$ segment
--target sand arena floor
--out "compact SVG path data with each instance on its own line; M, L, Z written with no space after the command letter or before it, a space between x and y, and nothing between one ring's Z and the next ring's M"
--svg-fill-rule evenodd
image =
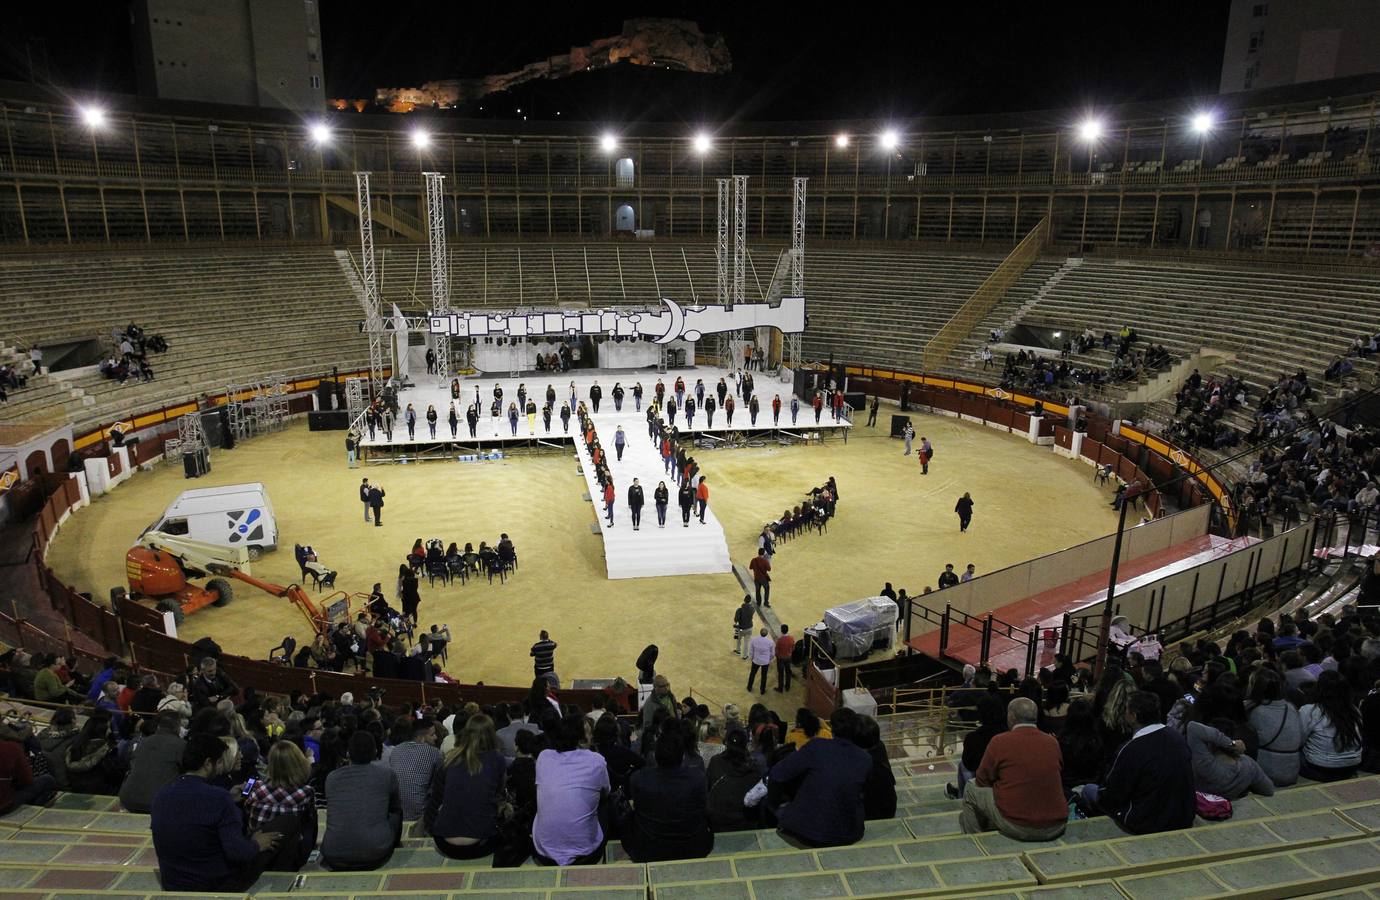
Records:
M661 646L659 666L680 696L692 690L712 703L745 702L748 665L732 654L731 618L742 594L732 574L607 580L600 537L590 531L595 516L571 450L534 452L485 463L443 462L347 469L341 432L309 432L301 421L282 433L256 438L230 451L214 451L210 476L187 481L178 465L139 474L70 519L52 545L47 562L73 586L102 597L123 580L123 553L176 495L187 488L264 481L278 517L281 548L253 565L254 575L284 584L299 579L291 545L313 544L323 563L339 571L338 587L365 592L378 580L391 596L399 562L416 538L493 543L506 530L517 546L521 569L506 583L421 587L421 624L449 623L454 640L446 670L461 681L526 685L532 676L528 649L544 627L558 643L557 670L563 679L635 675L634 660L648 642ZM937 449L928 477L882 429L857 428L847 444L706 451L698 455L715 488L711 501L725 528L733 560L744 565L752 557L760 527L832 474L838 479L842 501L826 535L808 534L780 546L774 562L772 605L794 633L820 619L826 608L875 594L886 580L915 594L935 582L945 563L975 564L979 574L1106 534L1116 526L1107 489L1094 486L1090 468L984 426L921 414L914 421ZM304 640L306 621L287 603L238 584L234 603L187 617L180 636L189 641L209 634L230 652L261 658L288 633ZM383 528L365 525L356 487L365 474L387 490ZM964 490L976 501L973 526L960 535L952 506ZM788 696L767 691L765 702L790 714L803 696L798 687Z

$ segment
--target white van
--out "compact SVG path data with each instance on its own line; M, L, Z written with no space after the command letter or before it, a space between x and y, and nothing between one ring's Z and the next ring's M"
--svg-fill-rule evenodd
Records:
M276 519L264 485L260 482L190 490L183 492L148 529L218 545L248 548L251 559L258 559L264 551L276 549L278 541Z

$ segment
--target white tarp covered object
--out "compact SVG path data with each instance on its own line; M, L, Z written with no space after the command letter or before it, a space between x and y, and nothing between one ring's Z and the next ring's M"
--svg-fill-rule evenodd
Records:
M887 597L878 596L835 607L825 612L824 621L834 648L834 657L840 659L850 659L866 656L878 639L887 644L895 633L898 611L896 603Z

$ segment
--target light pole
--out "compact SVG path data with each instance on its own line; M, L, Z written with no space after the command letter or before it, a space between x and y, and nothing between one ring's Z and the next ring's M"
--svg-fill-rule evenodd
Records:
M1109 580L1098 641L1095 671L1100 676L1104 672L1109 640L1109 633L1113 616L1113 603L1115 595L1120 556L1127 511L1134 501L1144 490L1139 480L1129 483L1121 497L1119 521L1114 543Z

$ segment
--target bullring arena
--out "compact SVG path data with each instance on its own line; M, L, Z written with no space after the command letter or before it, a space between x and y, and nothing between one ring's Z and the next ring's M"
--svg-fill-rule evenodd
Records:
M409 824L390 863L347 879L313 856L299 875L269 871L255 891L596 893L611 896L1031 896L1045 884L1093 896L1143 897L1172 883L1187 896L1319 896L1380 880L1376 704L1365 705L1376 596L1375 389L1380 296L1375 75L1322 104L1300 84L1267 103L1249 92L1218 97L1208 120L1128 105L1088 118L1012 114L1000 130L943 120L851 138L823 122L693 137L654 123L617 138L493 121L426 125L343 113L315 126L209 108L210 132L175 112L108 99L99 116L38 91L0 98L8 150L0 153L0 484L6 723L101 710L27 695L19 673L56 652L84 679L115 657L132 686L189 680L209 652L252 711L268 696L337 724L343 694L429 722L545 703L538 640L556 641L552 700L563 713L589 713L627 684L625 720L639 732L653 682L638 660L656 644L655 676L719 730L735 715L876 720L879 765L896 776L896 805L843 850L808 846L771 827L718 832L714 852L695 864L641 856L632 838L607 844L586 881L531 868L528 882L444 858ZM1143 657L1180 665L1190 696L1206 697L1225 643L1265 619L1267 658L1234 642L1231 679L1276 663L1273 635L1302 625L1312 664L1352 679L1367 755L1336 785L1319 775L1237 803L1236 822L1194 825L1159 845L1090 810L1044 844L959 829L959 763L988 677L1044 697L1101 699L1126 665L1150 692ZM73 889L153 895L166 886L147 814L70 784L53 800L0 814L0 889L56 898ZM790 687L753 688L734 628L767 533L770 604L750 604L748 633L794 636ZM319 635L345 642L378 583L378 606L406 607L400 566L418 580L412 628L392 610L370 626L391 631L362 673L307 652ZM260 485L269 504L172 511L184 491L212 496ZM709 501L681 516L674 450ZM187 582L181 600L153 595L150 559ZM415 542L457 546L457 559L408 563ZM433 625L450 632L443 653L418 650ZM277 546L249 549L254 523L269 523ZM634 477L646 495L637 530L628 498ZM658 525L653 490L669 486L665 527Z

